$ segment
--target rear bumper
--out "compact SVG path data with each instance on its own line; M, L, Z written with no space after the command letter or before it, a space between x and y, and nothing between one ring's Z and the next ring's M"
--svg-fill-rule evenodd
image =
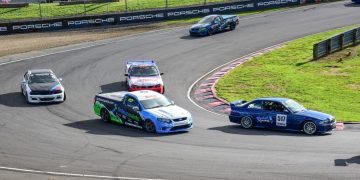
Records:
M28 101L31 103L35 103L52 102L63 102L64 100L64 98L65 96L63 91L62 93L49 95L28 95Z
M161 87L141 87L131 88L130 86L129 90L130 92L133 91L146 90L150 90L161 93L162 95L164 92L164 86L159 86Z

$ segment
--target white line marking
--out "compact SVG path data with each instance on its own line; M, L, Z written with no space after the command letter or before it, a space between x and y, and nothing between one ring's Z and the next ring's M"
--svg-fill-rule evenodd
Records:
M0 170L4 170L20 172L29 173L43 174L52 175L62 176L77 177L81 177L96 178L109 179L113 179L132 180L164 180L162 179L158 179L140 178L127 177L113 176L105 176L93 175L81 174L67 173L59 172L43 171L31 170L27 169L23 169L7 167L0 167Z

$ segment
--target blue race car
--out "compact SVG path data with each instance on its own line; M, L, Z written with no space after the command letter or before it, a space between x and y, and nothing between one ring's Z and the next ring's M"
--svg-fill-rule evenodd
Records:
M229 117L230 121L236 123L241 124L242 127L247 129L253 127L268 128L272 128L281 130L298 131L302 131L306 134L311 135L317 133L325 133L333 130L336 126L336 121L334 117L328 114L316 111L306 109L301 105L295 101L291 99L283 98L260 98L254 100L250 102L240 100L231 103L231 112Z
M239 18L235 15L208 15L200 20L197 24L194 25L190 28L189 32L191 36L202 36L211 35L215 33L223 31L227 29L234 30L239 23Z

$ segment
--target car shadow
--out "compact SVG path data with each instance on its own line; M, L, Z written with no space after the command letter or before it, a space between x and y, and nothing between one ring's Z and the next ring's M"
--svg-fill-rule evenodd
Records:
M181 36L180 39L189 40L198 39L206 37L207 36L197 36L183 35L185 36Z
M122 125L118 123L113 122L107 123L105 123L99 119L92 119L88 120L80 121L64 124L66 126L83 130L87 131L86 132L86 133L98 135L116 135L132 137L151 137L170 136L186 133L188 132L181 132L165 134L148 133L141 129L136 128L125 125Z
M118 82L114 82L109 84L105 84L100 86L102 92L100 93L107 93L121 91L127 91L128 89L125 81L122 81Z
M360 7L360 4L354 3L347 3L343 5L346 7Z
M360 156L355 156L353 157L352 157L348 159L335 159L334 161L334 165L337 166L348 166L350 164L360 164Z
M25 98L22 94L21 92L10 92L12 93L1 94L0 97L0 104L5 106L12 107L31 107L46 106L53 105L57 105L60 103L42 103L30 104L26 102Z
M304 134L300 132L284 131L273 129L255 128L249 129L245 129L240 126L242 125L228 125L224 126L221 126L217 127L209 128L209 130L215 130L220 131L226 133L232 134L247 135L269 136L288 136L307 137L311 137L311 136ZM320 134L319 136L330 135L328 134Z

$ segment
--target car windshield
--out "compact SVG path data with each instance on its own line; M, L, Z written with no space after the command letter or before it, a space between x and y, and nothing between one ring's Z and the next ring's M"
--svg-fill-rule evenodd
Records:
M154 66L133 66L135 67L131 67L129 71L130 76L140 77L155 76L159 75L157 68Z
M30 75L28 83L30 84L33 83L50 83L55 82L57 81L56 77L52 74L45 73L43 74L32 74Z
M293 100L288 100L284 102L284 105L293 112L296 113L296 112L300 112L306 110L306 108L305 108L300 104Z
M208 24L212 22L214 18L214 16L208 16L203 18L197 23L202 24Z
M146 109L150 109L154 108L167 106L172 105L172 103L169 99L164 96L160 96L162 97L157 97L152 99L148 99L140 101L140 102L144 107Z

